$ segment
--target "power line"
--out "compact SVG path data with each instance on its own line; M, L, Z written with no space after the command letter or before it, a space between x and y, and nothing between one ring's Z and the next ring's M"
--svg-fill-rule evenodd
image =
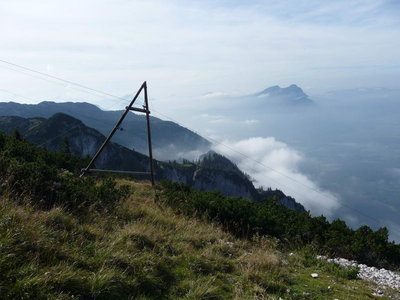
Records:
M106 93L91 88L86 88L80 84L72 84L67 80L60 79L52 80L58 78L51 75L48 75L45 73L37 71L31 71L37 74L44 76L44 77L37 76L27 72L9 67L0 65L0 67L9 70L35 78L41 80L46 81L50 83L61 85L65 88L72 88L78 91L98 97L100 97L99 93L100 94L110 96ZM112 96L120 100L120 101L115 103L105 109L111 109L116 105L122 103L122 101L127 101L126 99L116 96ZM0 62L4 62L17 67L23 68L23 70L29 70L31 69L11 63L7 62L0 59ZM66 82L69 85L65 85ZM94 90L97 92L92 91ZM47 78L52 78L50 79Z
M328 197L315 188L305 184L290 176L269 166L268 166L257 160L229 146L206 135L197 133L197 132L184 124L177 121L173 118L162 113L153 108L152 110L165 118L189 129L197 134L206 138L210 140L214 143L222 146L230 150L239 154L245 158L250 160L288 179L313 191L324 198L329 199ZM84 89L91 94L97 96L100 94L113 98L118 99L118 103L114 103L111 107L115 106L123 101L128 101L121 97L96 89L81 84L39 71L17 64L4 60L0 59L0 62L15 67L53 79L62 82L67 83L72 86L79 88L79 90ZM354 211L361 215L374 221L379 224L382 224L379 220L371 216L365 214L359 210L345 204L346 203L340 203L345 207ZM72 128L60 135L53 138L52 140L58 137L62 136L80 126L77 126ZM14 69L8 68L14 71L22 73L29 76L31 75ZM48 81L54 83L54 81Z
M51 78L82 88L117 99L121 101L126 101L126 99L111 94L97 89L91 88L81 84L77 83L58 77L26 67L10 62L0 59L0 63L1 62L32 72ZM214 139L203 134L198 133L187 126L184 126L199 135L203 136L217 144L221 145L263 166L295 182L315 191L316 192L322 195L321 192L298 181L281 172L263 164L261 162L257 161L250 157L249 157L242 153L226 145L221 142ZM173 119L173 118L162 113L153 108L152 107L152 111L153 111L166 118L180 125L181 123ZM108 109L110 108L105 108Z
M47 139L43 142L37 145L41 147L50 142L66 135L76 129L79 128L79 124L51 138ZM3 89L0 89L0 91L3 91L13 95L16 95L20 97L28 100L32 100L32 98L29 98L25 96L18 94L16 94L11 91ZM309 198L303 194L298 192L298 190L294 190L294 189L289 187L285 187L285 191L289 190L301 196L306 199ZM152 109L152 110L177 124L180 125L179 122L161 113L154 109ZM269 176L268 176L270 181L276 182L277 186L281 185L281 183L273 178ZM223 144L220 142L215 140L210 137L205 137L208 139L213 140L216 144L218 143ZM86 116L86 118L94 120L98 121L96 119ZM203 135L196 132L192 129L190 130L194 132L197 134L201 135ZM224 154L232 159L234 159L233 158L226 154ZM111 107L116 105L114 104L115 105L111 105ZM106 110L110 108L105 108ZM229 147L227 146L225 145L225 147ZM42 79L44 78L39 78Z
M201 134L200 134L193 130L188 127L187 128L196 133L209 139L215 143L225 147L230 150L237 153L250 160L281 175L315 192L321 196L327 199L330 199L325 195L320 192L320 191L301 182L295 179L290 176L279 171L271 167L266 165L259 161L254 159L251 157L227 145L208 136ZM340 204L347 208L348 208L355 211L359 214L374 221L379 224L381 224L381 222L377 219L371 216L367 215L360 211L343 203ZM156 111L157 113L182 126L181 124L175 120L167 116ZM302 196L306 199L307 197ZM276 180L273 181L277 182ZM155 111L154 108L153 111Z
M101 91L67 80L48 74L26 67L13 63L0 59L0 61L9 65L20 68L24 70L28 71L47 77L57 80L58 81L49 80L45 78L33 75L29 73L11 68L3 66L2 67L28 76L56 84L60 84L60 82L63 82L73 86L76 90L90 94L99 97L99 94L101 94L113 97L119 99L120 101L113 104L104 108L106 110L110 110L118 104L122 103L122 101L127 101L126 99L106 93L106 92ZM79 124L58 135L50 139L48 139L44 142L38 145L40 147L44 146L45 144L58 138L64 136L68 133L78 128ZM10 91L5 89L0 89L0 90L5 92L28 100L33 100L27 97Z
M98 94L101 94L120 100L110 107L105 108L106 110L124 101L128 101L125 99L100 90L88 87L84 85L77 83L58 77L34 70L30 68L26 67L0 59L0 63L1 62L8 64L12 66L21 68L21 69L30 71L41 75L47 77L63 82L73 85L75 88L77 87L89 90L85 91L92 95L99 96ZM198 134L195 130L191 129L190 130L201 136L203 136L210 140L215 144L218 144L231 149L231 150L240 154L260 164L260 163L252 158L247 156L224 144L214 139L203 134ZM157 113L162 116L180 125L180 122L173 119L173 118L162 113L153 108L152 107L152 111ZM50 141L67 134L69 132L77 128L78 126L71 128L62 134L53 137ZM6 68L18 72L20 72L26 75L31 76L31 74L10 68ZM46 80L47 79L41 77L33 76L42 80ZM279 182L270 177L270 181L271 180L279 184ZM274 172L278 173L280 172L269 167ZM46 141L38 146L42 146L49 141ZM294 179L289 177L288 177L291 181L298 181ZM326 196L322 194L318 190L314 190L319 194ZM57 83L53 81L47 80L51 83ZM95 94L89 91L95 91L97 94ZM83 91L80 88L79 91ZM263 165L264 167L268 167L267 166ZM310 187L305 186L309 189ZM302 196L306 199L307 197ZM188 128L188 126L183 126ZM296 193L298 194L298 190Z
M47 139L43 142L37 145L41 147L58 138L65 136L74 130L79 128L79 125L75 125L77 126L72 127L65 131L51 138ZM308 197L296 190L290 187L285 187L285 191L289 190L290 191L299 195L303 198L307 199ZM152 109L152 111L157 113L174 122L179 125L181 124L177 121L161 113L154 109ZM276 182L277 186L281 185L281 183L273 178L267 175L270 181ZM215 144L222 143L211 138L206 136L207 139L213 140ZM4 91L11 94L16 95L16 94L10 91L2 89L0 89L0 91ZM28 100L32 100L32 99L22 95L17 95L20 97L24 98ZM86 118L94 120L96 120L96 119L86 116ZM230 155L226 154L224 154L232 159L233 159ZM202 135L198 133L191 129L191 130L197 134ZM229 147L227 146L225 145L225 147ZM113 106L116 104L112 105Z
M119 98L119 97L109 94L105 92L94 89L75 82L70 81L59 77L42 72L26 67L7 61L0 59L0 62L16 67L47 77L72 85L88 90L115 98Z

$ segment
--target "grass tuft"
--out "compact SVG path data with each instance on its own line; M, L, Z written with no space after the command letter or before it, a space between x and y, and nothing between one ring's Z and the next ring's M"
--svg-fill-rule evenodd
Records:
M132 192L130 197L120 202L113 210L90 210L83 214L72 212L67 208L58 206L42 210L26 204L15 204L4 197L0 203L0 294L2 299L280 299L324 299L328 298L359 299L371 294L371 287L365 286L361 280L353 280L355 270L348 270L316 260L312 252L307 248L294 257L288 257L278 250L277 240L255 235L251 240L237 237L223 230L223 226L209 221L193 218L177 213L166 204L161 204L155 200L154 190L147 184L124 180L120 180L117 185L129 185ZM316 270L322 275L316 282L308 274ZM345 289L349 284L358 286L356 290ZM334 289L328 289L328 285L333 285L332 280L336 281Z

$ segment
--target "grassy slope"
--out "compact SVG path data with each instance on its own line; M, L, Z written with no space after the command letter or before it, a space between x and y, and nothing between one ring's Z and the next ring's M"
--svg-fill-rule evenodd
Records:
M170 209L155 199L154 190L148 184L120 180L120 183L132 185L132 196L119 205L114 212L106 216L94 212L84 217L77 217L60 208L54 208L49 211L36 210L26 205L17 206L3 199L0 208L0 294L2 299L277 299L371 299L373 284L358 280L349 280L352 274L339 268L316 261L304 251L290 257L277 251L276 242L265 238L260 238L253 241L240 240L222 231L218 225L176 214ZM321 276L316 280L309 277L314 271Z

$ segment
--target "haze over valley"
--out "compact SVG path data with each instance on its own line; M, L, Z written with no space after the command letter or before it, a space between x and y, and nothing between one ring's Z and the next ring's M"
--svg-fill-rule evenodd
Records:
M185 120L194 128L202 126L202 132L247 155L250 159L222 145L218 145L217 149L231 157L260 184L278 185L305 204L315 199L328 215L344 218L355 227L363 222L380 227L383 223L394 229L393 238L398 239L398 207L400 191L398 167L400 163L400 122L398 116L400 112L400 90L380 88L374 89L356 89L330 92L325 94L304 98L313 102L296 103L296 100L306 96L302 91L292 97L293 103L288 102L290 91L279 100L277 96L262 96L258 93L242 96L217 96L204 99L204 106L199 111L197 117ZM315 193L315 188L324 195ZM257 162L262 162L267 166L262 166ZM277 172L267 168L273 167Z
M400 0L145 0L68 0L13 0L0 2L0 299L25 299L255 299L315 300L324 299L400 299Z
M399 130L400 94L399 87L400 7L398 1L303 1L295 4L291 1L260 0L248 2L242 1L121 1L111 8L105 1L96 1L55 3L47 0L30 5L18 0L2 5L0 85L1 115L49 119L58 112L68 114L105 136L141 83L147 79L154 132L155 159L164 161L188 159L193 162L210 150L223 154L252 178L255 186L276 188L293 197L315 215L323 214L332 219L340 217L356 228L365 223L374 228L388 225L392 239L400 240L399 215L400 175ZM131 150L147 155L143 117L131 115L112 141ZM5 105L5 101L41 105L35 106ZM72 109L71 102L89 103Z
M178 117L189 128L200 128L199 135L172 122L164 122L156 118L152 119L154 135L155 157L159 160L196 161L210 149L224 155L237 164L240 169L251 176L255 186L278 189L293 197L314 215L322 214L332 219L340 217L354 227L367 224L374 228L385 226L391 228L391 238L398 240L398 201L400 193L400 151L400 131L398 115L400 111L400 90L390 89L359 89L331 92L314 97L309 96L299 87L293 84L285 88L275 86L248 95L222 96L218 95L204 97L195 116L189 111L180 110ZM106 135L121 112L104 112L93 105L85 104L43 102L38 105L21 105L14 103L0 103L2 114L26 117L50 117L59 110L71 114ZM131 149L147 154L147 147L143 117L132 114L126 124L113 140Z

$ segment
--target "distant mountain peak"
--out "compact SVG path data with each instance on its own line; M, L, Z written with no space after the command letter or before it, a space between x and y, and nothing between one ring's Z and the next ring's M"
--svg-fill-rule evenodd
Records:
M294 91L303 93L304 94L303 90L295 84L292 84L286 88L283 88L290 91Z
M279 86L278 85L272 86L258 93L259 95L266 94L271 94L271 93L275 95L284 95L291 94L295 93L302 96L307 96L301 88L295 84L291 84L291 85L285 88L282 88Z
M260 94L273 93L277 92L281 90L281 87L277 85L273 86L272 86L266 89L259 93Z
M300 87L295 84L291 84L290 86L283 88L277 85L267 88L262 91L255 94L255 96L260 97L265 97L270 99L277 103L298 104L309 104L313 103L311 99L304 92Z

